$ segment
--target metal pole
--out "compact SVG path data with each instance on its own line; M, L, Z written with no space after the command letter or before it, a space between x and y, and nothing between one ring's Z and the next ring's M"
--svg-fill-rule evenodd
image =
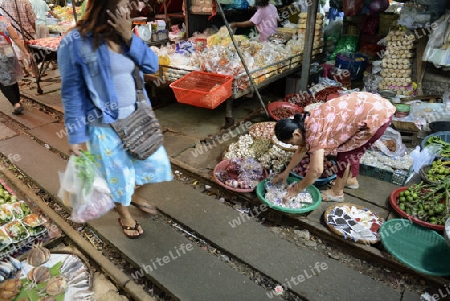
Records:
M256 93L259 100L265 112L267 117L269 118L269 115L265 105L263 101L256 85L253 80L252 76L246 64L243 56L239 49L239 48L234 38L234 35L232 30L231 29L227 20L220 4L217 0L215 0L223 20L231 38L233 44L236 50L238 55L240 58L246 72L249 78L249 80L253 89Z
M300 83L300 87L301 91L307 91L307 85L308 85L311 59L312 51L314 43L315 25L316 20L316 16L318 9L318 0L312 0L312 4L308 6L307 19L307 29L305 39L305 43L302 62L302 69Z
M75 0L72 0L72 6L73 14L75 22L76 24L77 20L77 15L75 3Z

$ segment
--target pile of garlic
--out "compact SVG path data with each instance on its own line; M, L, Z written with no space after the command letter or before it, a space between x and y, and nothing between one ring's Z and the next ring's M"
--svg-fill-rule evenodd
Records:
M294 152L285 151L273 144L268 139L255 139L251 136L247 134L239 137L238 141L229 145L228 151L224 155L223 159L244 158L253 157L267 170L276 173L283 171L293 156Z

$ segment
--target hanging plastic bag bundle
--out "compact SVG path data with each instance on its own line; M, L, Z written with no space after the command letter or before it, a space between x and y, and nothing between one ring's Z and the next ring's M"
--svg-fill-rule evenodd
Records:
M79 156L74 155L70 156L68 164L64 173L60 173L60 189L57 196L62 200L65 205L72 207L71 219L75 222L82 223L98 218L111 210L114 206L111 196L111 192L101 174L97 169L94 162L94 156L88 152L84 152Z

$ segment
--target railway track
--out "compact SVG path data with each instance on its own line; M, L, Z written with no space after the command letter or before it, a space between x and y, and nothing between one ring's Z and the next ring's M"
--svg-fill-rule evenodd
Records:
M379 261L369 252L360 249L355 254L355 249L330 235L324 235L296 219L290 218L270 210L263 214L255 214L256 204L253 198L225 190L208 179L200 177L180 162L175 162L173 169L175 173L175 180L187 185L200 192L218 200L225 206L232 207L240 213L257 222L263 227L268 227L279 237L299 247L313 249L326 257L330 257L339 262L401 291L401 300L410 301L404 297L406 291L417 293L436 288L443 284L435 279L424 277L416 278L419 276L392 260ZM92 261L92 265L112 280L121 294L126 296L129 300L160 300L164 301L181 300L179 296L162 285L153 277L132 277L140 270L140 266L125 256L122 251L105 239L93 226L73 223L70 219L70 210L62 205L41 183L2 152L2 172L15 188L35 204L61 228L65 235L66 244L75 246ZM272 291L280 283L275 278L235 255L162 210L158 216L152 217L153 222L168 225L171 229L235 271L268 292ZM4 124L19 135L36 142L36 147L42 147L64 160L68 159L67 153L59 147L48 142L44 136L36 134L32 127L9 115L0 113ZM63 119L62 113L33 99L26 98L23 100L26 110L43 113L54 123L60 123ZM308 300L310 299L292 289L286 288L280 300ZM311 237L306 240L298 236L298 232ZM390 278L382 278L388 273Z

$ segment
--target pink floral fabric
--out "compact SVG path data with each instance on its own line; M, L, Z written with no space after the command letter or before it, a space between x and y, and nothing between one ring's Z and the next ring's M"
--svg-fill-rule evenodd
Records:
M365 144L377 131L382 125L386 123L395 112L395 107L387 100L378 95L365 92L357 92L335 98L310 111L310 116L306 118L305 122L306 136L306 146L309 152L314 152L320 149L324 149L326 155L335 155L340 152L347 152L357 148Z

